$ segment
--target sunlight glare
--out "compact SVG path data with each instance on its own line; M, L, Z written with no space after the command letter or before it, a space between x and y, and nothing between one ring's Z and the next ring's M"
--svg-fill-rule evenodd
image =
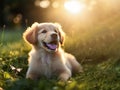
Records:
M75 0L69 0L71 1L66 1L64 4L65 9L72 13L76 13L74 14L81 12L82 12L85 7L85 4L79 1Z
M93 10L93 9L97 3L96 0L92 0L89 5L88 8L88 10Z

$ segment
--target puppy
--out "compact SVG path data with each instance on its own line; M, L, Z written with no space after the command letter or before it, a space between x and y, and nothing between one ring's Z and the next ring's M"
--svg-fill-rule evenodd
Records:
M65 52L64 51L61 47L64 44L65 34L62 30L60 25L56 23L35 23L30 27L23 33L23 37L25 41L29 43L32 47L32 49L29 54L29 58L28 63L29 61L29 67L26 76L26 78L30 78L31 79L36 80L44 76L48 78L50 78L56 76L61 80L66 81L72 76L72 73L78 73L83 71L82 68L82 67L76 60L74 56Z

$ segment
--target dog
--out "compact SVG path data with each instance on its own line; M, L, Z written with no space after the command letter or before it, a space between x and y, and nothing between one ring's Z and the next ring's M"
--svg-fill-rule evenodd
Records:
M28 63L29 61L29 67L26 74L26 78L29 78L33 80L37 80L44 76L48 78L50 78L56 76L59 80L66 81L71 77L73 73L78 73L83 71L82 65L78 63L74 56L70 54L65 52L62 48L62 47L64 44L65 38L65 34L62 29L60 24L56 23L39 23L35 22L32 26L27 28L27 29L23 34L23 36L24 40L32 46L32 50L30 51L29 56Z

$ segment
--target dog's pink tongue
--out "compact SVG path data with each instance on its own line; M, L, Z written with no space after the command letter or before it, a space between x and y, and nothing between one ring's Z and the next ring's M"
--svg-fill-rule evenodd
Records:
M47 44L47 46L51 49L55 50L57 47L57 45L53 44Z

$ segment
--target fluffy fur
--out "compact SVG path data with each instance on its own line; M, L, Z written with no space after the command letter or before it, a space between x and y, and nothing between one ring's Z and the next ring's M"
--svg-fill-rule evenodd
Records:
M65 52L64 51L64 50L60 47L64 45L65 34L64 33L62 30L60 25L56 23L35 23L25 31L23 35L24 40L29 43L32 47L32 49L29 54L29 67L26 76L26 78L30 78L31 79L36 80L44 76L48 78L50 78L56 76L61 80L66 81L72 76L72 73L77 73L82 72L82 67L76 60L74 56Z

